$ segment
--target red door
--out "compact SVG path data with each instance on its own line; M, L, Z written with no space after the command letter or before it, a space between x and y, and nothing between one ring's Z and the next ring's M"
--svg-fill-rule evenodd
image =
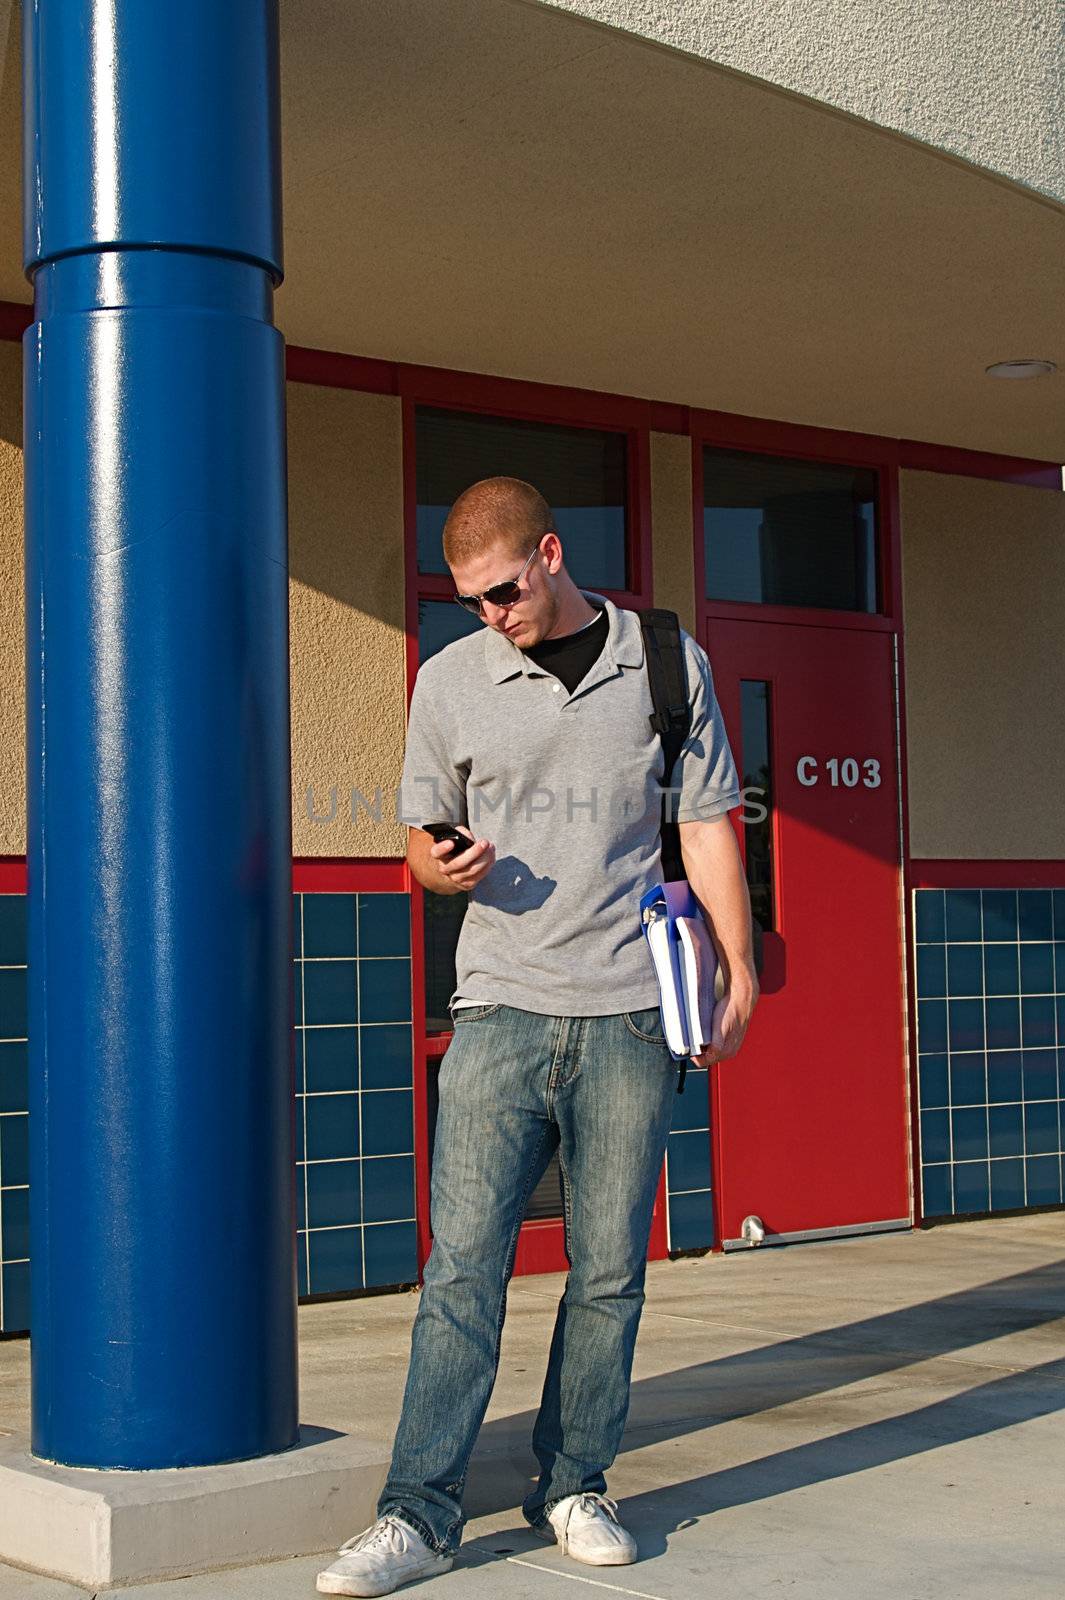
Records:
M893 637L888 631L710 619L708 644L717 692L747 796L739 827L756 918L763 928L762 994L740 1056L711 1070L717 1239L728 1249L739 1244L747 1217L761 1220L767 1238L906 1224L910 1218L900 910L900 858Z

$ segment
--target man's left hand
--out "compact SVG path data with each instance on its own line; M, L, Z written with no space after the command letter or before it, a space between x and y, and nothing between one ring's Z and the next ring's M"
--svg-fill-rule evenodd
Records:
M740 974L726 985L724 996L715 1004L712 1020L711 1043L703 1053L691 1059L693 1065L703 1067L735 1056L740 1049L760 991L757 978L753 973Z

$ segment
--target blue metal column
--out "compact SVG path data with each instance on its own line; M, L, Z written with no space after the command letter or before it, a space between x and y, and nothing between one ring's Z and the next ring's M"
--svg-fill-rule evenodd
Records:
M291 1001L291 858L283 343L272 323L272 289L281 280L277 0L25 0L25 254L37 315L25 338L33 1452L70 1465L143 1469L212 1463L282 1450L297 1439Z

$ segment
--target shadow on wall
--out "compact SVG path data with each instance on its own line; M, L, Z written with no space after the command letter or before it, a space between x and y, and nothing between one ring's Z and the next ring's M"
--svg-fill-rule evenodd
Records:
M21 7L15 0L0 0L0 7L8 12L0 75L0 148L7 152L7 159L0 163L0 214L5 230L0 240L0 261L19 270L22 258L22 239L18 227L22 212ZM23 448L20 345L4 341L0 348L0 359L5 363L0 381L0 442ZM28 301L30 290L25 281L20 299Z
M4 280L15 281L21 271L22 245L20 226L22 211L21 189L22 167L21 72L21 6L14 0L0 0L0 16L7 11L3 58L0 68L0 147L6 154L0 165L0 215L6 233L0 240L0 258L5 264ZM23 283L24 292L18 298L29 299L28 285ZM3 437L8 440L5 417Z
M23 441L21 370L20 346L5 342L0 345L0 445L14 446L21 456Z
M289 561L291 579L350 610L378 620L402 632L405 620L405 570L403 533L402 430L400 407L397 398L289 381L286 385ZM320 614L321 648L336 648L339 643L327 611ZM349 659L350 671L374 672L374 662ZM344 638L349 653L356 641Z

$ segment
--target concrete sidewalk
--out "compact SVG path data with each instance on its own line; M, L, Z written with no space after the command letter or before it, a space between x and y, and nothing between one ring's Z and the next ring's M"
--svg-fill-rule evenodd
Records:
M797 1600L1059 1599L1065 1591L1065 1212L657 1264L650 1269L628 1430L609 1484L642 1548L638 1565L606 1571L577 1566L528 1533L517 1509L534 1467L528 1444L561 1278L520 1279L513 1284L497 1388L469 1478L467 1531L460 1562L443 1578L399 1592L448 1600L577 1600L594 1592L661 1600L737 1600L786 1592ZM408 1294L312 1306L301 1309L302 1421L389 1440L397 1417L416 1297ZM114 1592L129 1600L309 1600L322 1559L311 1557ZM27 1430L28 1345L0 1343L0 1429ZM86 1591L0 1566L0 1600L74 1600Z

